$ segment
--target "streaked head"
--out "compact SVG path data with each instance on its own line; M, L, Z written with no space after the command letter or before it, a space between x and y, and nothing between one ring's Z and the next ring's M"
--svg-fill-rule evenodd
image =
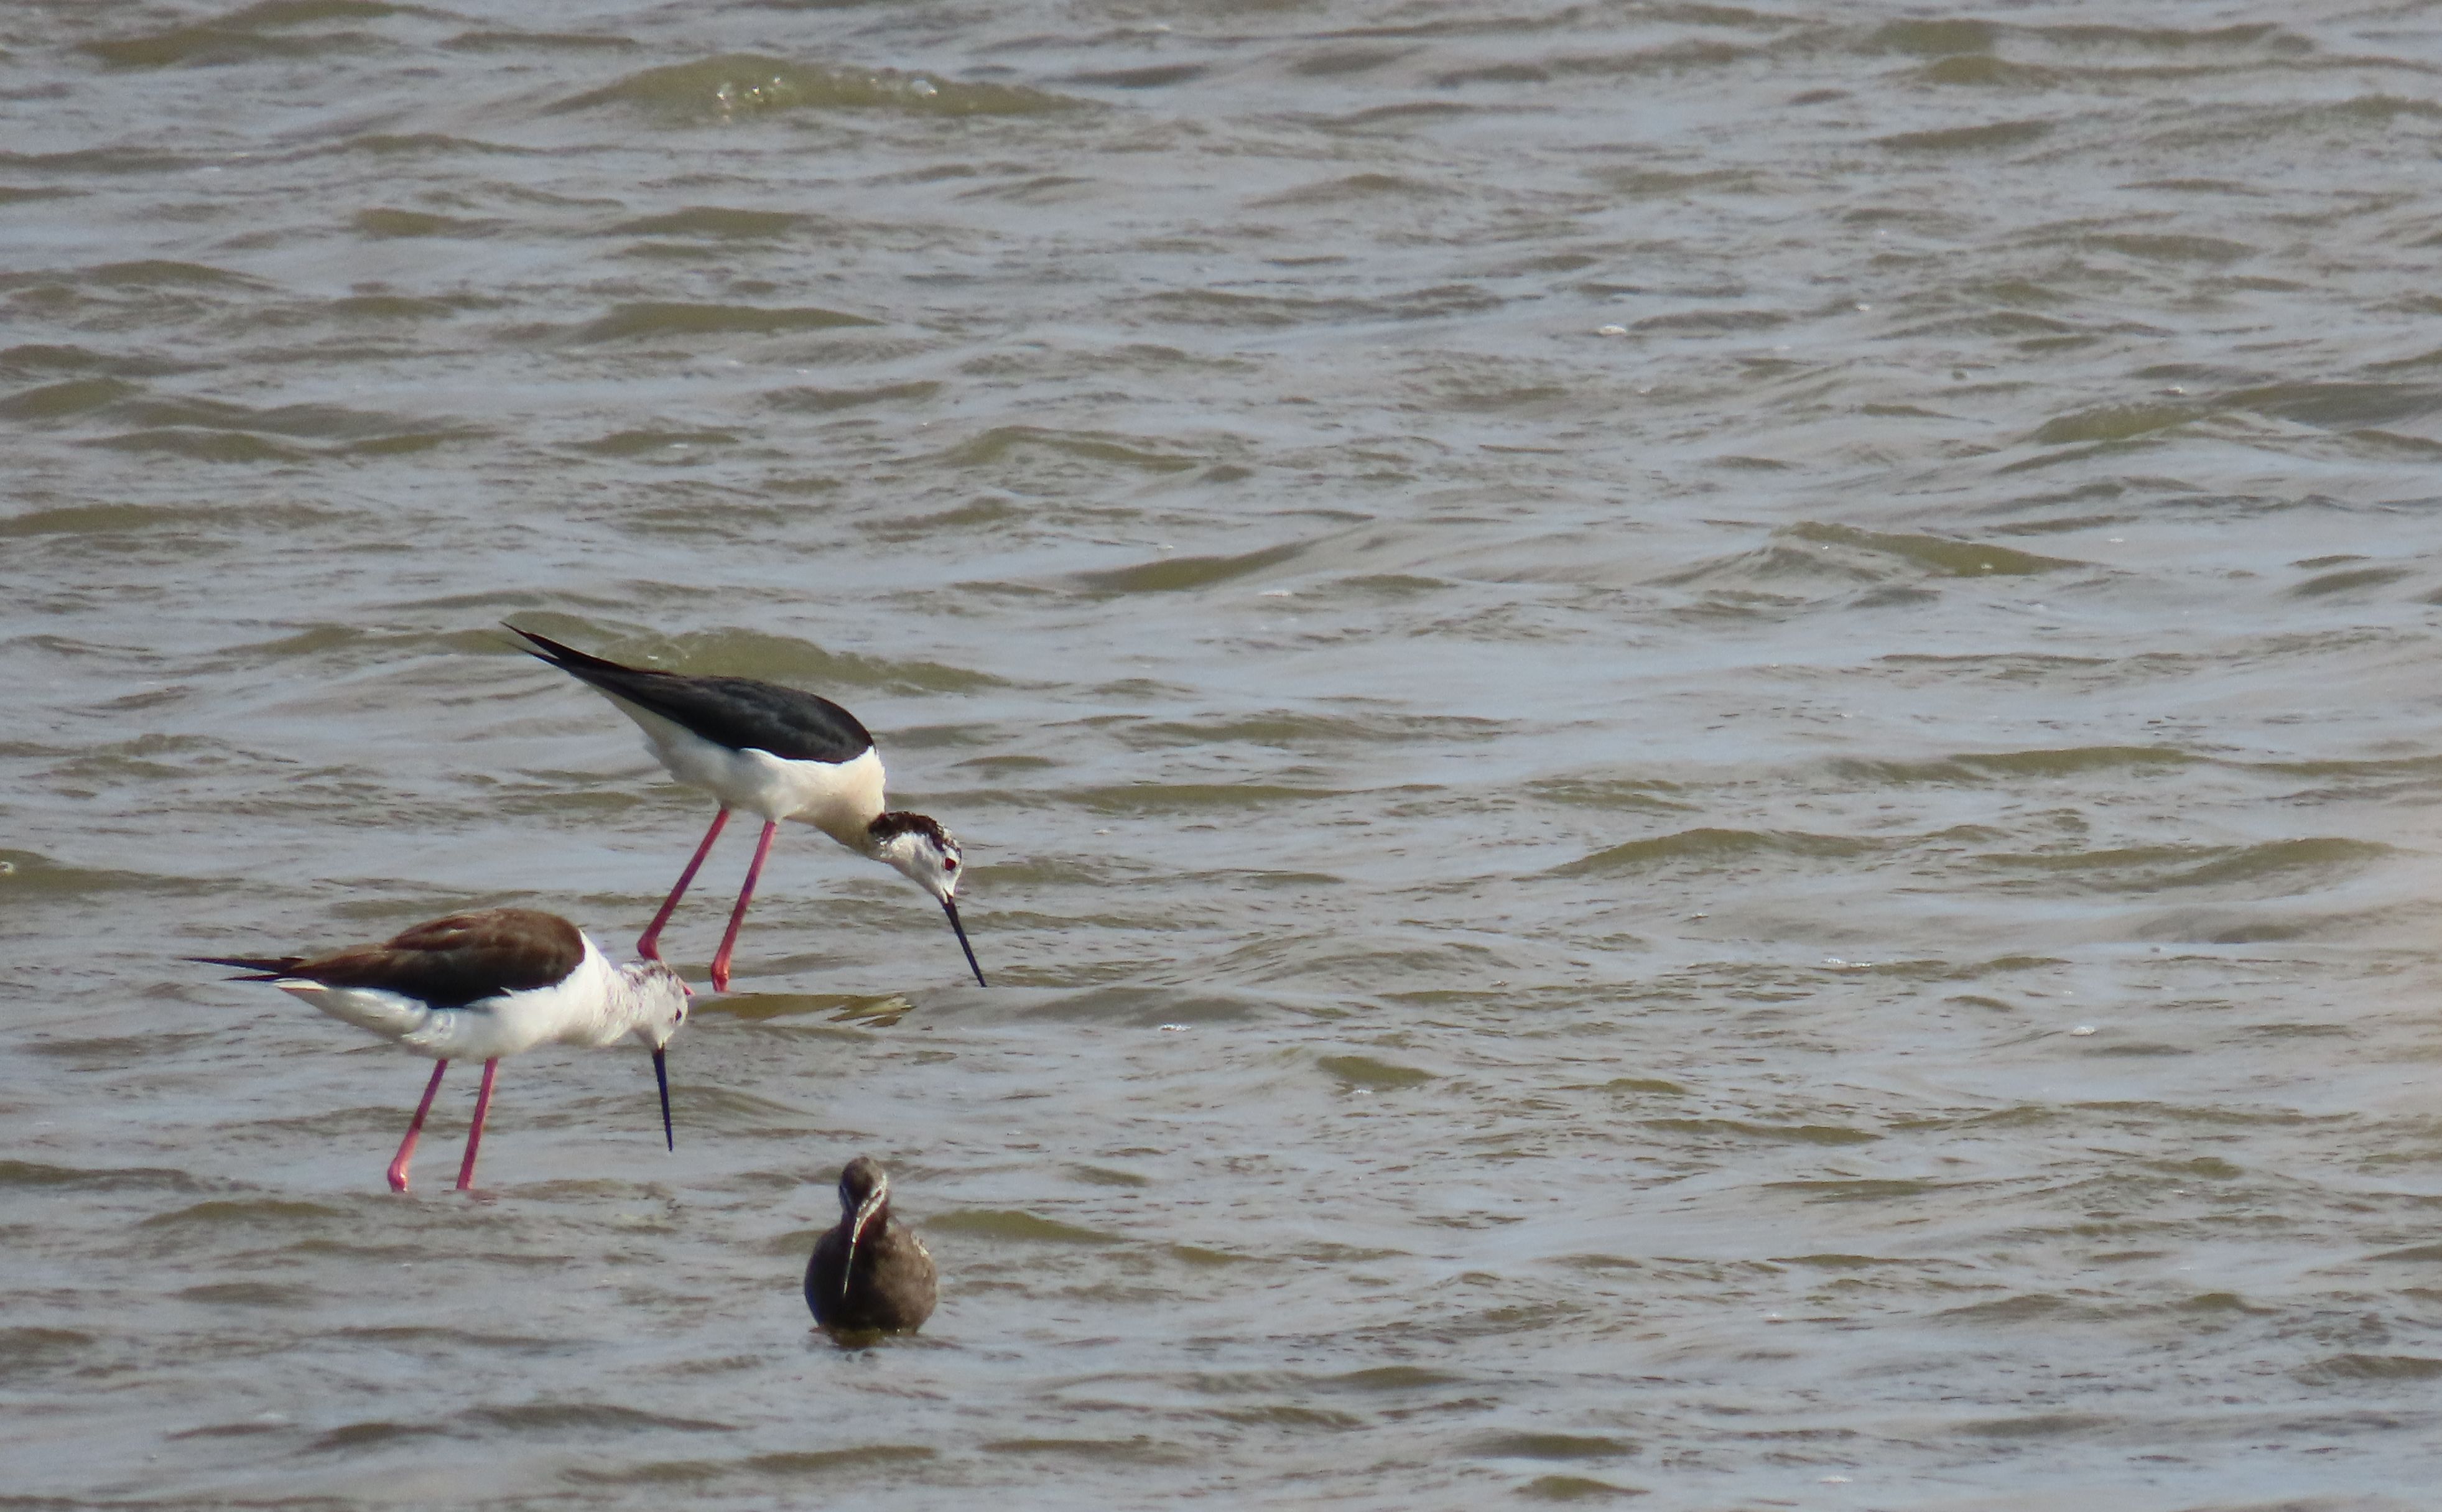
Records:
M931 817L914 812L895 811L881 814L868 825L866 853L896 868L937 899L945 912L980 987L987 984L963 929L955 897L964 870L960 847L949 831Z
M843 1168L837 1188L845 1223L848 1226L847 1244L842 1266L841 1293L845 1296L854 1264L857 1248L867 1231L886 1225L889 1197L888 1176L881 1164L868 1157L859 1156Z

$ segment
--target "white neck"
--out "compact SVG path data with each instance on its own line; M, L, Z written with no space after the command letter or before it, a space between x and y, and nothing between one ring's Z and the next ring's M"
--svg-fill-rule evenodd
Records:
M614 1043L650 1020L654 1012L636 965L613 966L588 936L585 939L586 956L565 985L573 991L569 1010L570 1022L557 1037L562 1043L604 1047Z

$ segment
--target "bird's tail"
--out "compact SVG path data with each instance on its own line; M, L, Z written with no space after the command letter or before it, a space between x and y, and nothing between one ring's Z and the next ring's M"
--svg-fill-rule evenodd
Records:
M288 976L309 957L293 956L281 957L255 956L240 957L184 957L191 962L233 968L248 974L228 979L246 981L279 981Z
M538 633L502 621L503 627L531 644L526 649L540 659L580 677L589 672L604 672L633 675L635 669L586 653Z

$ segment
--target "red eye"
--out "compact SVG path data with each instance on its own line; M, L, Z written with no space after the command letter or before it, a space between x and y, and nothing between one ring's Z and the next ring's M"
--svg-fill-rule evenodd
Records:
M957 871L960 863L955 858L944 858L942 864L943 871L948 872Z

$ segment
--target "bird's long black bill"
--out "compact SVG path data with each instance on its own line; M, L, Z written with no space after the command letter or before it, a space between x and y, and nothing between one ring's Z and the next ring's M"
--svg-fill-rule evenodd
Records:
M665 1140L668 1150L673 1153L675 1148L665 1051L656 1047L652 1056L659 1090L662 1115L665 1125Z
M944 899L942 902L944 910L979 986L988 986L965 932L954 900Z

